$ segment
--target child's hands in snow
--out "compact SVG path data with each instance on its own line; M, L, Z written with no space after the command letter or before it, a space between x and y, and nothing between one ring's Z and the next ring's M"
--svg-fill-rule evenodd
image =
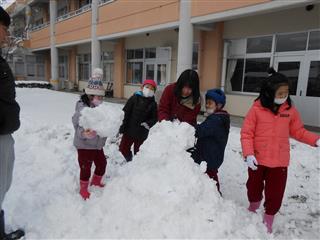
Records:
M83 134L82 132L83 137L87 138L88 139L92 139L96 137L97 135L96 131L89 129L85 129L87 130L84 130Z
M148 130L150 129L149 125L145 122L144 122L140 124L142 125L141 126Z
M247 159L245 160L247 164L247 166L253 170L257 170L257 167L258 163L254 155L249 155L245 158Z

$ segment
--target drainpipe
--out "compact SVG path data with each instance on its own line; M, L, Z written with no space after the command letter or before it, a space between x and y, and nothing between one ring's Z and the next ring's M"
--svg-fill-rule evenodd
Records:
M187 0L180 0L180 17L179 26L178 47L177 70L177 79L183 71L187 69L191 69L192 68L192 64L193 42L193 26L191 22L191 1Z
M227 64L227 60L229 44L230 44L229 41L225 41L224 44L223 57L222 64L222 68L221 85L221 90L225 91L226 72Z
M98 18L99 0L92 0L91 8L92 10L92 18L91 37L91 50L92 68L91 66L92 73L94 69L98 67L100 68L101 66L101 52L100 41L98 40L96 30L97 30Z
M55 90L57 90L61 87L59 85L58 70L58 50L56 46L55 31L55 26L57 14L57 1L55 0L50 0L50 40L51 60L51 78L50 82Z

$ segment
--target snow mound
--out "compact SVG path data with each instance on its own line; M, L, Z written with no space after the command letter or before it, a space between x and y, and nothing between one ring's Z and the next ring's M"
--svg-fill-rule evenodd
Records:
M124 112L117 106L112 105L108 104L101 104L97 107L93 108L85 108L81 111L81 115L79 121L79 125L85 129L95 130L99 136L104 137L113 137L117 134L120 127L122 123L124 116Z

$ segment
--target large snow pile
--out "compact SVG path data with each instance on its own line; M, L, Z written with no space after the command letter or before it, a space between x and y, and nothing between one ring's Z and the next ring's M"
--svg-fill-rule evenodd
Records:
M81 115L79 121L79 125L85 129L95 130L100 137L113 137L117 134L124 117L124 112L117 106L111 105L101 104L94 108L85 108L81 111Z
M236 238L319 239L319 182L320 178L319 159L319 150L291 140L291 164L289 168L288 183L282 207L276 217L274 225L274 235L266 235L266 230L262 224L262 207L256 215L245 210L248 205L245 184L247 177L247 169L241 156L239 129L232 126L223 164L219 171L223 199L217 192L215 183L201 171L199 165L194 163L185 150L193 142L193 132L187 125L164 122L153 127L150 136L132 162L125 164L116 144L108 141L104 151L109 156L104 189L90 187L91 195L89 201L83 201L79 194L79 170L76 151L72 144L74 132L71 121L78 95L38 89L17 89L18 100L21 106L21 128L14 134L16 157L12 187L6 197L3 207L6 212L6 222L8 230L21 226L25 228L28 239L50 239L74 238L79 239L112 238ZM107 103L120 109L124 106Z

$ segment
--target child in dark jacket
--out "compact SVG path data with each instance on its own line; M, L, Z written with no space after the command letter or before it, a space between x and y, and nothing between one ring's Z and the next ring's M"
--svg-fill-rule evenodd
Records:
M219 89L212 89L207 91L206 96L206 112L208 115L205 121L197 125L196 128L195 137L197 138L197 142L194 151L192 152L192 156L196 162L200 164L203 161L207 162L207 172L208 176L216 181L217 189L221 195L220 188L218 177L218 169L223 162L224 158L224 153L228 138L230 126L230 119L229 115L223 108L226 102L226 98L224 92Z
M119 149L127 161L131 161L132 157L131 146L134 145L134 155L138 152L140 147L147 137L150 129L157 121L157 104L155 100L154 95L157 86L154 80L148 79L144 81L140 91L136 92L133 96L130 97L123 109L125 114L123 122L119 130L119 134L123 134L120 144Z
M75 112L72 118L73 125L75 130L74 141L74 145L77 149L78 155L78 159L80 170L80 194L84 200L88 199L90 196L88 189L89 185L89 181L91 174L91 166L93 162L96 168L90 184L99 187L104 187L104 183L102 183L102 178L105 173L107 163L103 148L106 141L106 137L100 137L94 130L88 129L83 129L79 124L79 120L82 110L87 107L93 108L101 104L104 96L105 92L102 82L102 69L97 68L94 69L92 78L88 81L88 85L85 90L85 94L81 96L81 99L77 102Z

